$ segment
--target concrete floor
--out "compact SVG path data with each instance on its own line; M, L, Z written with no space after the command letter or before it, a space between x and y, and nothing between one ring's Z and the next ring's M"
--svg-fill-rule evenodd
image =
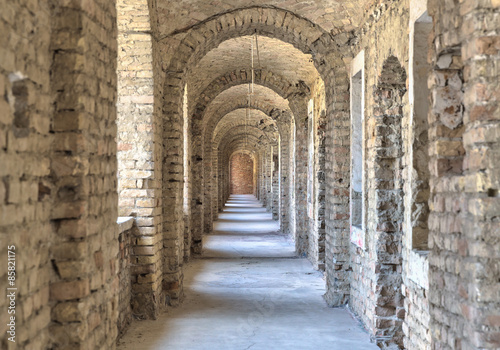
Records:
M185 299L179 307L170 309L156 321L134 321L126 334L119 342L118 350L141 349L220 350L323 349L353 350L378 349L376 345L370 343L368 335L346 310L328 308L322 298L326 287L321 273L314 271L307 260L295 257L293 241L279 233L279 225L252 195L232 195L214 227L214 233L204 238L204 251L202 257L191 261L185 270Z

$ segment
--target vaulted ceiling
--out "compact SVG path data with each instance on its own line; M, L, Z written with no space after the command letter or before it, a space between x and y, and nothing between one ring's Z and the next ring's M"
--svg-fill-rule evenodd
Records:
M309 45L322 36L330 36L353 30L362 23L365 10L377 0L209 0L179 0L174 2L162 0L149 0L153 33L163 44L164 69L178 71L182 68L188 88L189 109L192 113L201 113L204 128L212 133L207 139L221 138L221 130L238 127L237 119L243 120L245 105L255 110L255 115L264 115L274 108L289 112L288 89L301 86L308 92L320 78L312 50L305 50L295 43L280 40L279 35L274 36L272 26L280 26L290 30L290 21L301 22L302 28L293 33ZM261 18L265 17L265 30L250 31L246 30L221 38L217 31L232 26L237 22L251 25L252 19L241 12L250 10L259 12ZM185 52L187 65L179 65L173 57L178 50ZM249 89L252 79L252 56L255 84L249 101ZM224 21L214 26L207 25L222 16ZM276 13L275 17L270 20L269 13ZM271 143L275 136L267 138ZM200 29L206 23L206 28Z
M376 0L254 0L250 1L246 0L179 0L174 2L162 0L153 0L153 5L158 14L158 30L163 35L168 35L177 32L181 32L198 23L218 14L228 12L237 9L251 7L276 7L292 12L320 26L325 30L332 33L351 30L358 26L362 22L364 11Z

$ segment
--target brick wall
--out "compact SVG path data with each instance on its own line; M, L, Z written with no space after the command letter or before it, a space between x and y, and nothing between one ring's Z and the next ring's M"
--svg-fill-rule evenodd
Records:
M499 41L500 5L499 1L465 1L455 4L431 0L428 4L434 25L434 39L430 85L433 96L429 118L431 141L430 155L431 183L431 212L429 220L430 237L430 288L429 292L432 342L435 349L496 349L500 347L500 296L498 292L499 258L500 244L498 239L499 225L497 216L500 211L498 146L500 125L498 116L499 86Z
M240 153L236 153L231 159L230 165L231 169L230 190L232 194L254 194L253 183L254 163L252 158L248 154Z
M160 111L155 103L161 96L161 84L155 83L153 73L159 74L154 57L154 41L148 32L151 28L149 12L147 1L119 0L117 4L118 22L118 84L117 122L118 130L118 170L119 216L135 216L138 236L132 240L132 246L134 268L132 272L133 280L133 311L136 316L154 318L164 304L161 292L161 284L163 265L160 257L162 253L161 228L162 213L159 207L161 195L161 138L157 115Z
M117 205L116 182L117 173L116 152L116 95L117 85L116 68L117 46L116 10L114 1L93 0L78 5L53 3L51 18L52 29L51 48L53 55L51 70L55 114L52 126L55 140L51 166L54 201L51 218L56 229L51 238L50 254L54 269L51 275L50 297L52 309L51 340L54 349L75 347L83 343L89 348L100 346L113 347L116 339L119 296L118 257Z
M15 245L16 263L16 315L8 314L9 301L7 297L0 298L0 313L2 321L0 325L0 348L42 349L50 345L49 326L51 315L49 300L49 282L54 271L51 264L50 241L54 234L51 222L52 205L55 193L51 178L51 145L55 139L50 126L54 118L51 91L51 24L54 20L47 2L35 1L21 5L17 2L2 0L0 15L0 43L0 159L0 257L3 263L0 272L0 285L3 292L7 293L7 246ZM15 316L16 330L15 344L8 341L7 325L9 316Z
M410 116L410 99L408 90L413 78L408 79L409 66L410 40L409 34L394 37L393 32L407 33L410 20L410 7L419 7L418 11L425 11L425 1L403 2L378 5L370 10L371 17L359 32L359 42L353 53L364 51L365 83L365 170L366 201L364 202L367 227L365 227L365 247L361 248L351 244L351 264L352 268L351 291L349 305L367 327L375 341L382 346L392 342L409 349L423 349L431 347L428 329L429 319L426 256L415 252L412 238L413 226L417 227L414 212L416 198L425 184L418 185L418 181L426 181L425 176L416 177L418 152L412 152L426 146L416 142L424 142L418 131L420 126Z

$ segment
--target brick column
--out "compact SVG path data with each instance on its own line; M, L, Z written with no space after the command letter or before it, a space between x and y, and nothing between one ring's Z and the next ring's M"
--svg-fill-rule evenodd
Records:
M296 225L295 231L296 233L295 241L297 254L302 255L307 254L308 226L307 199L307 176L308 150L307 119L307 98L303 97L296 97L291 102L296 120L296 127L295 144L296 150L295 157L295 193Z
M117 38L115 1L92 0L82 3L68 3L64 5L54 1L51 14L52 34L51 48L53 56L51 86L56 108L52 126L55 140L51 166L51 174L54 180L54 205L51 212L51 218L56 231L51 240L50 256L54 267L51 277L50 292L52 324L50 328L52 348L114 348L117 332L119 292L118 258L119 249L117 224L116 164L116 97L117 79L116 74Z
M132 283L132 311L138 317L155 318L159 312L161 301L162 266L160 256L163 247L161 237L161 193L160 184L161 164L160 160L161 148L161 131L157 123L159 113L157 100L161 97L161 92L153 78L155 70L154 51L154 40L150 34L151 28L147 0L137 1L132 4L125 0L119 0L117 9L119 34L118 39L119 50L118 71L118 116L117 120L118 132L118 171L119 216L135 216L137 229L131 239Z

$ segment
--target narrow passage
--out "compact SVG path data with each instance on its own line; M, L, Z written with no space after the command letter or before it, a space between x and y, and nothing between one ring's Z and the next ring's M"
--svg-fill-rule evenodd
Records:
M192 260L187 266L185 278L185 298L180 307L170 309L156 321L134 321L120 342L118 349L123 350L141 349L220 350L320 349L357 350L379 349L370 343L368 335L346 310L329 308L321 297L325 292L324 281L321 273L313 270L307 259L295 257L293 241L279 232L279 225L252 195L232 195L214 226L214 233L204 238L204 251L201 258Z

